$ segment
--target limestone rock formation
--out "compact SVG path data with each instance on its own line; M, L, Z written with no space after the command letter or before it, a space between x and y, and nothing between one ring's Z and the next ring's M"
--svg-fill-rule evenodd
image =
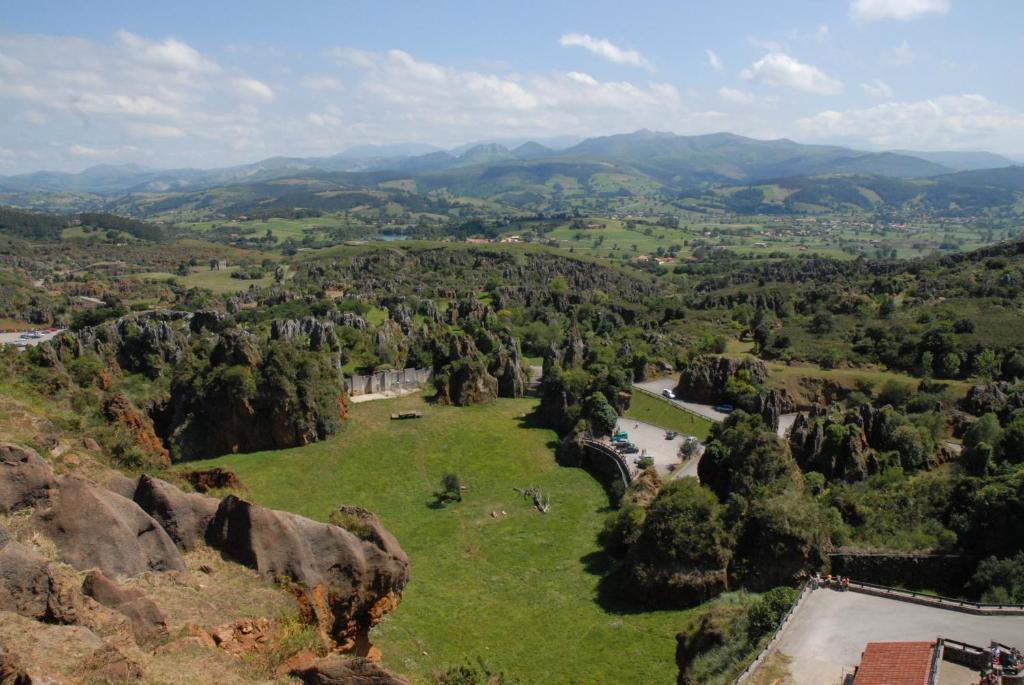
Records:
M498 349L488 371L497 381L497 396L508 398L519 398L525 395L528 382L517 340L509 337L502 341L502 346Z
M100 568L107 576L135 575L148 571L184 570L185 566L174 543L161 526L135 503L109 490L78 477L65 476L58 479L58 490L44 508L37 509L36 518L39 527L55 544L66 562L78 569Z
M139 479L133 495L133 501L159 524L180 550L187 551L192 549L204 539L205 533L217 510L218 504L217 500L203 495L186 493L166 482L143 474Z
M48 464L32 449L8 443L0 443L0 514L6 514L22 508L32 506L39 501L47 498L55 484L54 476Z
M763 384L767 378L767 368L761 360L743 360L711 355L699 355L684 367L674 392L677 397L690 401L711 404L719 403L725 399L726 385L730 379L740 377L741 373L747 376L747 383L756 386Z
M205 493L211 489L227 489L244 490L245 486L234 472L220 467L214 467L209 469L195 470L182 473L182 477L199 493Z
M292 342L301 336L308 339L310 349L314 350L329 349L336 349L338 344L333 322L327 321L321 321L313 317L309 316L301 319L273 320L271 323L270 334L271 340L282 340L288 342Z
M207 543L230 557L272 578L287 579L297 584L297 593L309 619L315 619L325 633L338 642L344 643L369 630L383 614L395 605L408 579L408 559L390 535L367 540L337 526L318 522L285 512L275 511L229 496L222 501L206 534Z
M102 605L121 613L129 620L136 642L140 644L148 644L165 637L168 633L167 618L157 605L142 592L136 589L124 588L107 578L102 572L94 570L87 575L82 585L83 594L94 599Z

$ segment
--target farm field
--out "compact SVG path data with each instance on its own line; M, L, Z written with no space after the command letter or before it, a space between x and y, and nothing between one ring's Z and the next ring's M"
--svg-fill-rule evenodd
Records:
M596 541L609 502L603 488L584 470L557 466L552 453L556 433L532 426L528 416L536 400L499 400L487 406L458 408L436 406L416 395L355 405L343 431L327 441L296 449L228 456L202 463L202 467L222 466L237 472L255 501L322 520L339 504L359 505L374 511L399 540L411 561L411 579L399 608L372 633L386 665L425 684L431 671L482 660L492 669L504 671L521 682L666 683L675 681L675 635L694 614L691 610L617 614L597 602L598 572L607 562ZM456 472L466 489L463 502L441 508L432 507L432 496L445 472ZM513 488L535 486L552 498L551 512L539 515ZM423 420L390 422L391 411L421 410Z
M261 278L252 280L232 278L231 274L232 268L220 271L212 271L201 267L194 270L187 276L181 276L167 272L154 272L134 274L134 278L159 280L176 279L187 287L197 287L209 289L216 294L226 294L246 290L252 285L261 286L266 286L273 283L273 275L269 274Z

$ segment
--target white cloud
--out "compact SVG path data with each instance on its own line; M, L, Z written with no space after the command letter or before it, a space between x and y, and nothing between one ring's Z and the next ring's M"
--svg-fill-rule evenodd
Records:
M768 54L740 73L740 78L772 86L788 87L822 95L836 95L843 91L842 83L814 66L799 61L785 53L775 52Z
M893 91L891 87L882 80L876 80L872 82L860 84L862 89L870 98L881 100L887 100L893 98Z
M617 132L645 127L664 129L670 122L679 125L695 114L685 109L678 89L669 83L651 82L642 85L626 81L604 81L582 71L539 73L492 73L460 69L422 61L400 50L376 52L339 48L331 52L342 67L353 71L345 80L354 96L347 102L346 122L366 139L379 142L397 139L396 131L402 131L400 139L416 139L455 143L476 138L493 137L498 130L504 135L555 135L570 130L582 135Z
M171 125L151 123L131 123L128 127L129 134L137 138L183 138L186 134L181 128Z
M852 0L850 8L851 14L857 21L871 21L889 19L904 21L915 19L929 13L946 14L951 10L951 0Z
M78 144L73 144L68 149L71 155L93 159L114 158L119 157L126 153L133 153L138 151L137 146L126 145L113 148L103 148L91 147Z
M967 94L956 96L946 96L913 102L895 102L879 104L869 108L840 111L824 111L798 121L797 128L805 135L818 139L834 141L838 139L863 140L880 147L908 147L965 149L988 146L1009 150L1016 149L1024 133L1024 113L992 101L981 95Z
M756 97L752 94L746 91L723 86L718 91L718 95L723 99L734 104L743 105L751 105L756 101Z
M638 51L620 48L606 39L592 37L586 34L570 33L561 36L559 44L564 47L581 47L613 63L638 67L653 70L653 64Z
M893 48L884 51L881 56L880 62L886 66L905 66L914 62L917 57L907 40L903 39L901 43Z
M342 84L340 80L332 76L320 75L312 75L301 78L300 83L304 88L314 91L338 91L342 89Z
M235 91L241 96L266 102L274 101L275 97L275 93L268 85L256 79L248 78L236 78L232 82Z
M717 53L710 49L706 49L705 52L709 66L716 71L721 71L724 69L724 65Z
M134 59L157 67L201 73L215 73L220 71L220 67L213 61L203 57L200 53L190 46L173 38L168 38L162 41L152 41L127 31L122 30L115 33L115 37L126 50L131 53Z

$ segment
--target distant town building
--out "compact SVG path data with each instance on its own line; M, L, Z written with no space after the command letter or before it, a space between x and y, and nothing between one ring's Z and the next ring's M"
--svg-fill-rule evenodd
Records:
M214 258L210 260L210 271L220 271L227 270L228 266L228 260Z

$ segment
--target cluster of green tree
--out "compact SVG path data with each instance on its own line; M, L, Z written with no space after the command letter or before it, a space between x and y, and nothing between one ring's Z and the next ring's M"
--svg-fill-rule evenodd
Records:
M63 230L70 224L67 217L44 213L27 211L5 206L0 206L0 233L33 240L52 240L59 239Z
M102 230L123 232L141 240L154 241L160 241L167 238L167 234L163 226L148 222L124 217L104 212L105 213L84 213L77 215L83 227L90 227Z
M714 427L699 465L699 481L685 478L671 481L646 508L629 502L609 516L602 538L608 552L621 561L611 577L621 591L647 604L688 606L703 602L729 588L760 590L794 582L801 576L822 567L834 524L826 510L811 496L786 443L765 426L760 417L737 411L725 422Z

